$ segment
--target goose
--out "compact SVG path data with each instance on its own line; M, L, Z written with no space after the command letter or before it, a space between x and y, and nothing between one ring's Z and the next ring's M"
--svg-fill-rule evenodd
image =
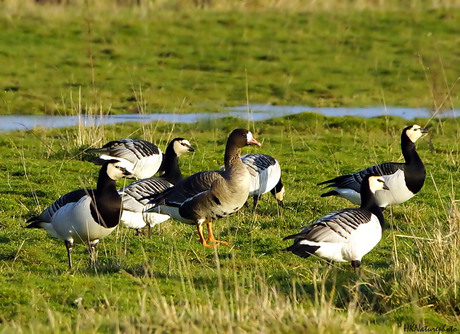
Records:
M95 148L87 150L87 152L101 154L98 158L93 161L96 164L102 164L107 160L111 160L115 159L124 162L128 166L128 170L135 178L140 179L151 177L159 170L162 162L162 152L157 146L150 142L138 139L125 138L108 142L100 148Z
M184 178L179 168L178 157L187 152L195 152L189 141L183 138L175 138L168 144L163 158L163 162L159 170L160 177L148 178L139 180L123 188L119 189L119 193L122 198L123 208L121 219L121 224L127 227L139 230L148 224L149 228L154 226L167 220L170 216L153 212L146 212L144 211L154 205L148 203L149 199L146 197L160 194Z
M262 146L253 136L251 132L245 129L236 129L228 136L224 157L225 171L205 171L196 173L189 177L184 179L158 196L152 197L150 203L155 205L146 211L166 214L175 219L187 224L196 225L201 244L206 247L215 247L220 243L229 244L225 241L215 240L212 229L212 224L215 220L232 214L237 211L244 205L248 198L250 182L250 174L241 160L240 152L242 147L249 145ZM207 224L208 236L205 240L203 235L203 223ZM208 240L214 244L207 244Z
M121 198L117 191L116 184L116 180L131 174L118 160L106 160L100 170L96 189L81 189L73 191L64 195L59 198L39 215L28 219L26 228L43 228L54 237L63 240L67 249L69 270L72 268L71 254L74 243L87 243L89 246L90 258L92 264L94 264L95 258L95 249L100 239L104 238L112 232L118 224L120 219L122 204Z
M360 186L365 176L370 175L376 175L383 176L389 190L378 191L375 195L378 205L383 209L388 205L400 204L408 200L421 190L423 186L426 174L425 167L415 148L415 142L428 131L418 125L412 125L403 129L401 136L401 147L403 155L405 159L405 163L388 162L373 166L358 172L351 174L344 175L319 183L318 185L329 184L325 187L336 187L333 190L322 194L321 197L334 196L339 196L347 199L355 204L360 204Z
M283 206L283 201L285 192L285 188L281 179L281 168L279 162L274 158L268 155L255 153L253 154L246 154L241 157L243 163L246 165L251 176L251 181L249 195L253 197L253 208L255 209L262 194L264 194L270 191L277 201L280 206Z
M177 183L183 179L183 176L179 167L178 159L182 154L195 151L191 145L189 141L183 138L174 138L168 145L165 152L161 165L158 171L160 177L165 180L173 184Z
M382 212L377 204L375 196L376 191L388 189L382 176L373 176L365 175L361 185L361 204L360 208L350 208L333 211L315 221L312 225L304 227L300 233L287 236L282 240L294 239L294 244L284 250L304 258L307 258L313 254L325 259L341 262L350 262L355 271L360 266L362 257L372 250L378 243L382 236L385 225L385 221Z

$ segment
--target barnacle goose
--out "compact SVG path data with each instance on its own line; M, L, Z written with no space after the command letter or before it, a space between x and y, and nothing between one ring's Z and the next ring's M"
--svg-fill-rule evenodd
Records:
M219 244L208 244L207 240L214 243L227 243L215 239L212 230L212 222L217 219L225 217L239 210L244 204L248 198L250 181L250 175L240 156L241 148L248 145L262 145L254 139L252 133L244 129L235 129L228 138L224 155L225 171L207 171L196 173L175 185L158 196L152 198L151 203L156 205L146 211L166 214L175 219L187 224L196 225L202 246L213 247ZM205 240L203 235L203 223L207 224L208 236Z
M122 206L121 198L116 187L116 181L122 177L131 175L126 168L122 166L122 162L115 160L107 160L102 166L100 170L96 189L81 189L73 191L64 195L59 198L39 215L28 219L26 228L43 228L53 236L64 241L68 255L68 262L69 268L72 268L71 254L74 243L86 243L89 247L91 263L94 264L95 258L95 249L100 239L104 238L112 232L119 223Z
M251 176L251 181L249 195L253 197L253 208L256 208L258 201L262 195L270 191L277 201L280 206L283 206L283 201L285 192L285 188L281 179L281 168L279 162L269 155L254 153L256 154L246 154L241 157L243 163L246 165Z
M361 204L360 208L349 208L330 212L317 220L311 225L303 228L302 232L292 235L287 236L282 240L294 239L294 244L284 250L290 251L296 255L306 258L313 254L326 259L341 262L351 262L351 264L356 270L360 265L362 257L374 248L380 240L385 226L385 221L382 213L376 202L375 194L377 190L383 190L387 188L383 177L366 175L363 179L361 187Z
M388 162L373 166L356 173L341 176L319 183L318 185L328 184L327 187L336 187L331 191L322 194L321 197L334 196L340 196L347 199L355 204L360 204L360 186L365 176L370 175L376 175L383 176L389 190L385 190L379 191L375 194L378 205L383 209L388 205L400 204L412 198L423 186L426 174L425 167L416 150L415 143L427 130L417 125L412 125L407 127L402 131L401 138L401 147L403 155L405 159L405 163Z
M162 152L157 146L150 142L144 140L127 138L118 140L110 141L100 148L95 148L87 150L87 152L100 154L100 156L92 162L99 164L103 164L105 160L111 160L115 159L124 162L128 169L128 170L135 178L140 179L151 177L159 170L162 162Z
M143 179L135 182L119 190L123 203L123 209L121 219L121 223L128 228L140 229L147 225L152 227L169 219L168 215L161 214L153 212L146 212L144 211L154 205L148 203L148 197L156 195L161 193L184 178L180 170L178 159L181 155L187 152L195 152L189 141L183 138L174 138L168 145L165 152L162 165L159 171L161 177Z

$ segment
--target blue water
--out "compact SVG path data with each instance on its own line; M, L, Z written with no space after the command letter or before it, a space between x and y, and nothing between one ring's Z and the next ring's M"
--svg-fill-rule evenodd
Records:
M359 116L363 117L390 116L398 116L410 120L417 118L429 118L433 114L428 109L420 108L390 108L378 107L356 108L319 108L303 106L283 106L261 105L252 105L248 106L229 107L227 112L213 113L208 112L183 114L140 114L112 115L100 117L74 116L58 116L16 115L0 115L0 132L9 131L31 129L35 127L49 128L68 127L80 124L87 126L128 122L132 122L149 123L155 121L161 121L177 123L193 123L203 120L212 120L227 117L235 117L243 119L256 121L263 120L306 112L313 112L328 116ZM460 110L444 111L436 116L443 117L456 117L460 116Z

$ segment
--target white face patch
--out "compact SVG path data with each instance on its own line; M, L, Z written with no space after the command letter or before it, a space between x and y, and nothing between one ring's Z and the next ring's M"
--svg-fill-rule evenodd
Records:
M423 135L422 127L421 127L418 125L413 125L412 127L407 130L406 129L406 134L410 140L414 143Z
M124 167L122 162L117 162L115 163L109 163L107 166L107 175L113 180L117 180L125 176L125 174L124 174L127 169L128 168Z
M277 193L275 194L275 198L279 201L283 201L285 193L285 190L284 185L281 190Z
M189 141L184 139L184 140L174 142L174 150L177 156L179 156L187 152L189 152L191 145Z
M374 193L379 190L385 190L386 185L384 181L384 178L380 176L372 176L370 177L369 178L369 184L370 190Z

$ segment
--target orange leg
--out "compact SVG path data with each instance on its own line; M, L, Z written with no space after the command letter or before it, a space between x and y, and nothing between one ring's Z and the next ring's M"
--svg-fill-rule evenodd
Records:
M216 243L220 243L228 245L228 242L220 240L216 240L213 234L212 229L212 222L208 222L207 224L208 232L208 238L205 240Z
M203 228L202 224L197 224L198 233L200 238L200 242L201 242L203 246L211 248L212 247L219 246L217 245L211 245L207 244L207 243L203 235Z

